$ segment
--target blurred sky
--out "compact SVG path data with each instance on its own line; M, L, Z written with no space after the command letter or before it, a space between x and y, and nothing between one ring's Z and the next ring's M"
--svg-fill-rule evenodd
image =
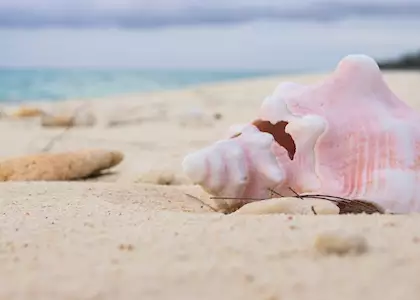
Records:
M380 58L397 55L403 52L420 48L419 30L420 26L420 0L265 0L66 0L0 0L0 66L11 67L39 66L56 67L109 67L207 69L253 69L290 70L327 68L334 65L342 56L351 53L364 53Z

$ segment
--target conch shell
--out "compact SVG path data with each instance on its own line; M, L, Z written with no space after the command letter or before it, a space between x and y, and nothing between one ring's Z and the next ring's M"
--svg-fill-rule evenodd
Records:
M371 58L364 55L349 55L341 60L332 75L323 82L308 86L287 82L280 84L271 95L263 101L258 117L248 124L232 126L229 137L184 157L183 165L184 171L192 181L214 196L235 198L243 202L270 198L270 188L284 196L293 196L292 190L301 193L320 193L352 199L361 199L376 203L389 212L397 213L420 212L420 114L398 98L388 87L376 62ZM219 205L236 205L233 199Z

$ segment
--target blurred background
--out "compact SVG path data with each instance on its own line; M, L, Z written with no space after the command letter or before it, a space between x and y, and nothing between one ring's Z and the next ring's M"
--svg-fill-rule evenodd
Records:
M420 0L304 0L296 1L274 0L53 0L0 0L0 101L57 100L76 98L88 98L186 87L195 84L269 75L330 71L344 55L355 53L363 53L371 56L381 63L382 68L390 67L418 68L420 41Z

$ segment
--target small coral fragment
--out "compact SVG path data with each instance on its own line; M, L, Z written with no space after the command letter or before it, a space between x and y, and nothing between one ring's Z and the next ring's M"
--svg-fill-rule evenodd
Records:
M11 117L20 118L35 117L43 115L45 113L40 109L35 107L23 106L10 113L10 115Z
M123 160L123 154L117 151L89 149L80 151L60 153L44 153L6 159L0 162L0 181L61 181L83 179L98 174L103 170L108 169L117 165Z

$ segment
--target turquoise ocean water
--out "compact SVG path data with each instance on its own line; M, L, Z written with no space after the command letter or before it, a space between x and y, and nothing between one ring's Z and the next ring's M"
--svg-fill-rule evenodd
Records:
M176 71L112 70L43 69L0 69L0 102L20 102L42 100L55 101L78 98L90 98L128 94L132 93L156 91L181 88L197 84L248 78L271 74L264 72L243 72L225 71L221 72L199 71Z

